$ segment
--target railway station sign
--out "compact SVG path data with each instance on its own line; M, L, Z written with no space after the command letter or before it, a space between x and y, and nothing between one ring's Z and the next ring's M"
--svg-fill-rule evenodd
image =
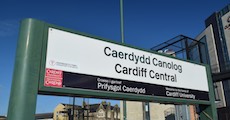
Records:
M52 27L47 27L47 41L45 53L45 61L44 74L44 78L42 81L43 87L45 87L69 90L67 89L76 90L87 90L99 92L103 92L109 94L114 94L112 93L131 95L157 96L170 98L174 98L209 101L209 96L208 77L207 75L206 66L185 61L169 56L133 47L112 42L98 38L84 35L65 30Z

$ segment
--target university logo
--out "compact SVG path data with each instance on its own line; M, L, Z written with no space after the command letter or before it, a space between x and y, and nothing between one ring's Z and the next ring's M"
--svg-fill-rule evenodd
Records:
M52 67L53 66L57 63L53 60L50 60L49 63Z

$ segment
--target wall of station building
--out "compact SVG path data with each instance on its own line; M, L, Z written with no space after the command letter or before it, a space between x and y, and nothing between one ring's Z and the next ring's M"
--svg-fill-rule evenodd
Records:
M171 104L151 103L149 103L149 106L146 106L144 102L126 101L126 119L129 120L144 120L148 118L149 117L150 120L172 120L168 118L178 119L181 118L192 120L196 120L198 119L198 115L196 109L197 108L193 105L176 105L178 106ZM124 115L123 101L120 102L121 120L123 120L125 116ZM179 111L178 107L179 107L184 111ZM149 116L148 117L146 113L147 112L149 112ZM184 113L185 111L186 113L186 114Z

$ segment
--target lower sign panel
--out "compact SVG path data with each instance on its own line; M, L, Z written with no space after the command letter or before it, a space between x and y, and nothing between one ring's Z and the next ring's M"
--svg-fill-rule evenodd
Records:
M128 81L126 80L115 79L102 77L98 76L94 76L81 74L68 72L63 71L63 83L62 87L65 88L76 88L101 91L106 91L110 93L116 92L120 93L124 93L142 95L157 96L175 98L187 99L198 100L203 100L208 101L209 99L208 92L204 91L195 90L189 89L179 88L167 86L158 85L145 83Z

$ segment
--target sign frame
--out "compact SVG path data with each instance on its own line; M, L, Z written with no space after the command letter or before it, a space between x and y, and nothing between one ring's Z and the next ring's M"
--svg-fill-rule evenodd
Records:
M16 56L14 72L11 90L11 94L10 99L8 111L8 120L20 119L29 120L34 119L34 116L36 108L36 100L38 94L51 95L91 97L104 98L124 100L141 101L151 101L163 103L186 104L200 104L201 113L200 116L203 119L212 117L210 118L216 119L217 117L215 105L215 101L212 81L210 69L208 65L199 64L205 66L207 73L208 82L209 90L209 101L197 100L184 99L178 98L169 98L157 96L138 95L134 94L120 93L107 94L109 93L105 91L99 91L73 88L54 88L44 86L45 71L46 55L48 35L48 28L52 27L53 28L65 31L72 33L81 35L108 42L115 44L124 46L160 55L180 60L180 59L167 55L127 45L119 43L105 39L97 37L73 30L58 26L43 22L38 20L32 19L24 19L21 24L18 44ZM31 106L27 109L21 109L26 107L24 105ZM186 61L196 64L196 63L190 61Z

